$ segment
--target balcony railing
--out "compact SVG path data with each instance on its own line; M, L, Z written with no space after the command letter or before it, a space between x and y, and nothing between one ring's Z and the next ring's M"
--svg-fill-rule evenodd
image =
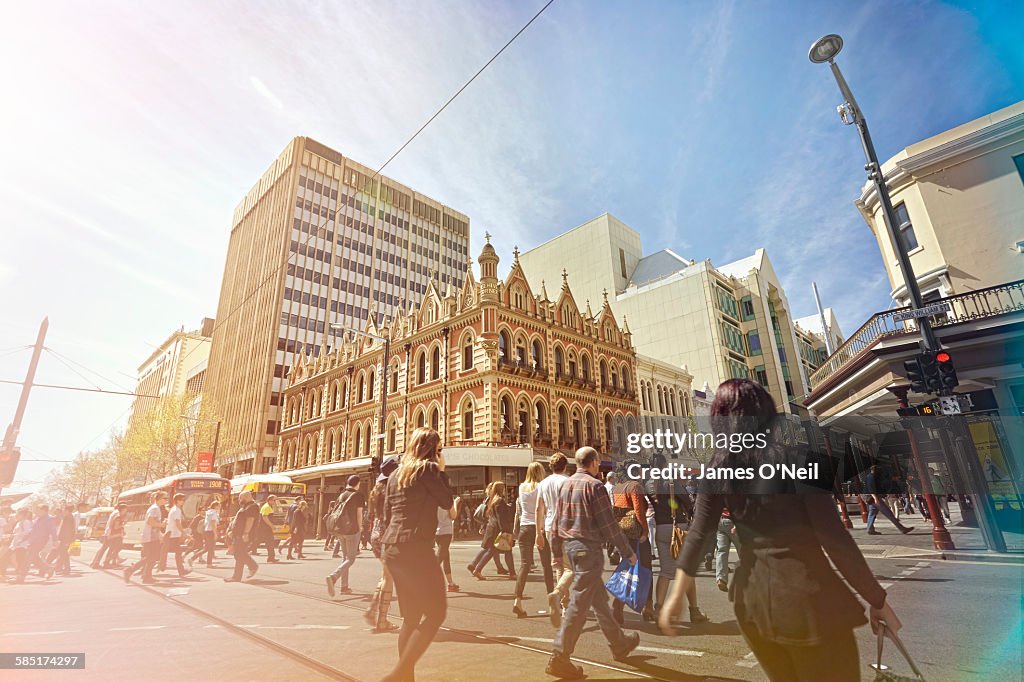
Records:
M1005 284L932 301L925 304L948 303L951 310L930 317L932 328L940 328L1024 310L1024 279ZM881 339L913 334L919 332L915 319L899 321L893 319L896 314L909 309L905 307L875 314L837 349L810 377L811 388L816 387L863 353Z

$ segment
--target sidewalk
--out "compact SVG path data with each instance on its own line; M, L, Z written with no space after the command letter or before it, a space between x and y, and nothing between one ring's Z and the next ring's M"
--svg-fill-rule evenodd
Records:
M880 515L876 521L876 529L883 535L867 535L865 524L859 514L850 516L855 528L850 532L866 557L873 558L913 558L984 562L1019 563L1024 565L1024 542L1018 534L1005 533L1009 552L998 553L987 549L980 529L959 525L962 521L958 504L950 503L951 521L946 522L946 527L955 546L954 550L941 551L935 549L932 537L932 523L918 514L902 514L900 519L903 524L915 528L912 532L905 535L899 532L892 523Z

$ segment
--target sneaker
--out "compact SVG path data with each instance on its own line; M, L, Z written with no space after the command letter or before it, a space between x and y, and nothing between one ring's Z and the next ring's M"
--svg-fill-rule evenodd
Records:
M728 592L728 585L727 581L723 579L719 579L717 582L717 586L719 590L724 592Z
M562 616L562 610L559 593L556 590L548 594L549 619L553 627L557 629L561 626Z
M627 659L640 643L640 634L634 631L626 634L626 642L623 647L612 651L613 657L616 660L621 662Z
M867 529L867 534L872 535L881 535L882 533L872 528Z
M331 576L327 576L325 579L327 591L330 597L334 597L336 595L335 584L335 579Z
M561 679L570 680L576 680L585 678L583 668L572 663L569 658L555 653L549 660L545 670L547 674Z
M907 534L913 531L915 527L907 527L905 526L900 529L902 534Z
M248 570L248 577L249 579L253 578L256 574L258 569L258 565L254 565L253 567Z

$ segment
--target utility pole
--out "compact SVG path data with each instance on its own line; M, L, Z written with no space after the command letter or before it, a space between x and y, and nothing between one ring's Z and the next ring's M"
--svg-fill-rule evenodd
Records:
M12 482L18 459L20 456L16 448L17 439L40 357L44 346L44 342L48 327L48 317L44 317L39 329L32 356L12 423L7 428L0 450L0 455L5 463L13 461L9 478L5 476L0 481L0 489Z

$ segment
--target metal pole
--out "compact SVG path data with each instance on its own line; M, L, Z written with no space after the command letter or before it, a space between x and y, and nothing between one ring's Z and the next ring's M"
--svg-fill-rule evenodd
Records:
M215 464L216 460L219 441L219 437L221 425L221 420L217 420L216 423L215 436L212 453L211 464L211 471L215 470Z
M382 379L381 400L381 409L379 426L378 431L378 451L376 456L371 459L371 473L374 480L370 482L372 486L375 482L375 478L379 475L386 443L385 439L387 406L388 379L388 375L390 351L390 338L384 338L383 364L381 374Z
M816 282L812 282L812 287L816 304L822 327L825 340L826 348L828 355L832 355L835 349L823 310Z
M897 225L890 197L870 134L866 119L861 111L835 60L829 60L832 73L846 101L846 106L852 115L858 130L865 155L869 162L864 166L874 186L883 210L883 221L897 257L911 302L912 307L916 309L923 307L923 299L908 255L904 245L897 232ZM934 351L939 349L939 345L935 337L928 318L918 318L917 322L922 338L925 350Z
M44 342L48 327L48 316L42 322L39 329L30 362L22 388L19 400L13 420L7 429L0 449L7 451L13 450L15 446L31 389L40 357L44 346Z

